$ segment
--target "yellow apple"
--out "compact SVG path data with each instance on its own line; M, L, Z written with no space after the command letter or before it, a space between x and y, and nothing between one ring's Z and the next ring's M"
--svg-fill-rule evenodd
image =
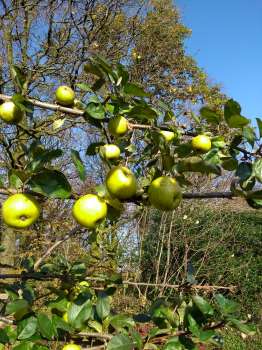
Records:
M71 343L72 344L68 344L64 346L62 350L81 350L82 348L78 345Z
M63 86L58 87L55 94L56 94L56 99L58 103L64 106L70 106L74 104L75 94L73 90L70 87L62 85Z
M131 170L126 167L122 166L119 166L112 168L107 175L106 180L106 186L110 194L120 199L127 199L132 197L136 194L137 186L136 178L135 177Z
M166 142L170 142L174 140L175 136L175 133L172 131L162 130L158 133L160 133L160 135L162 135Z
M72 210L73 216L78 223L87 228L91 229L95 228L97 224L105 218L107 214L107 205L104 200L96 195L92 194L88 194L79 198L75 203Z
M122 116L119 116L111 118L108 124L108 129L110 133L111 134L116 137L118 137L122 136L126 134L128 130L128 123L127 119Z
M100 153L102 157L109 160L112 159L118 159L120 156L121 151L120 150L118 146L113 144L106 144L100 147Z
M41 211L40 207L36 200L31 195L25 194L19 193L21 194L15 194L11 196L3 203L2 208L2 217L5 223L9 226L17 228L26 228L35 223L39 216Z
M149 200L152 205L158 209L163 210L172 210L176 208L180 204L182 197L182 193L180 187L175 179L167 176L163 176L155 179L150 185L148 190Z
M7 101L0 105L0 118L4 121L9 124L15 124L19 122L22 118L23 116L23 112L11 101Z
M208 152L211 148L212 147L211 142L211 140L209 136L203 135L198 135L192 139L192 145L193 149L204 153Z

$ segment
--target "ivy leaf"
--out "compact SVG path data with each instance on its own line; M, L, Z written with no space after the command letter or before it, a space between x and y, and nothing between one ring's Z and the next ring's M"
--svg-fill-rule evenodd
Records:
M134 345L131 339L127 336L123 334L120 334L113 337L108 344L107 347L108 350L132 350L134 346Z
M65 199L70 197L71 193L71 187L69 183L64 174L58 171L45 169L37 174L32 176L29 181L29 185L32 191L42 194L51 198L58 198Z
M83 181L85 181L86 177L86 170L81 158L78 151L71 149L71 156L74 164L78 172L79 176L79 178Z

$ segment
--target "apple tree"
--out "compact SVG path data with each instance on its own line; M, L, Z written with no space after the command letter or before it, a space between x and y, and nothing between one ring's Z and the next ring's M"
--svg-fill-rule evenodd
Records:
M114 298L118 298L125 288L147 283L124 279L120 269L100 271L86 259L71 260L56 254L62 243L78 235L86 235L88 246L105 255L105 241L114 237L112 233L124 212L131 216L131 207L141 208L152 206L168 213L175 211L182 201L200 198L232 198L238 196L244 198L251 207L258 209L262 207L262 143L262 121L257 119L257 128L252 127L251 121L242 115L240 105L232 99L226 102L223 110L215 110L208 106L202 107L197 115L187 114L180 118L174 114L173 108L155 96L150 90L132 82L127 68L122 63L113 64L97 54L88 61L74 91L63 84L56 91L55 103L44 102L30 97L22 88L25 77L19 67L14 67L17 94L1 95L0 118L9 129L18 128L26 134L26 140L21 146L23 152L18 167L13 168L11 163L8 174L3 173L1 186L2 204L2 219L5 224L19 231L21 237L45 216L44 205L46 201L67 202L70 206L72 225L66 234L46 248L46 252L38 259L31 257L23 261L20 271L0 275L2 280L1 289L6 298L1 300L1 311L0 348L20 350L62 349L66 350L93 349L125 350L140 349L200 349L206 346L223 347L221 328L232 327L251 336L255 331L255 327L240 319L239 304L222 294L226 286L197 285L193 282L182 285L169 285L178 291L177 298L160 298L154 301L140 313L132 314L117 312L113 306ZM45 144L35 137L40 130L35 123L32 127L37 108L59 112L64 116L57 115L40 120L47 126L44 132L52 139L52 128L62 128L69 121L87 123L100 137L86 149L86 157L98 156L102 163L100 181L87 190L79 191L71 186L70 174L60 167L59 158L71 156L81 182L89 176L82 152L62 150ZM208 176L211 182L215 183L228 172L233 176L230 188L225 192L192 192L191 175ZM90 74L94 81L93 85L88 84ZM116 254L113 248L109 253Z

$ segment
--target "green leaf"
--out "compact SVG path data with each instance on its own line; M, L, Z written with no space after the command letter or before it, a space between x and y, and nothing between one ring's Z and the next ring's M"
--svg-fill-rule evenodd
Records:
M100 146L104 145L104 142L93 142L95 143L91 143L88 147L86 153L86 155L93 156L97 154L99 150Z
M200 110L200 114L202 118L203 119L204 119L209 123L215 124L219 124L221 119L221 117L214 111L211 108L207 107L202 107Z
M53 339L52 338L55 334L52 322L51 321L48 317L48 316L42 313L41 313L37 315L38 325L41 335L45 338L49 340Z
M225 141L223 136L215 136L217 137L213 137L211 141L212 142L212 146L218 148L224 148L226 145Z
M105 319L109 314L110 312L110 301L108 296L101 293L98 296L98 298L96 306L96 311L98 315L101 320Z
M26 98L20 94L14 94L11 99L18 108L22 111L30 113L33 113L34 107L30 102L26 100Z
M18 66L16 65L12 65L11 67L11 71L13 76L15 80L16 85L19 87L20 91L22 91L25 85L26 81L26 76L22 69Z
M95 119L101 120L105 118L105 110L102 104L101 103L89 102L86 107L85 112L86 113L91 117Z
M236 319L232 318L228 319L228 320L233 327L250 336L252 336L256 334L256 326L247 324L240 321Z
M85 167L80 156L78 151L71 149L71 156L74 164L78 172L79 176L79 178L83 181L85 181L86 177L86 172Z
M19 299L8 303L5 310L5 314L8 315L23 311L23 310L28 309L29 305L27 301L28 300L23 299Z
M18 345L14 347L13 346L13 350L29 350L33 349L34 343L30 342L23 342Z
M231 99L227 101L224 106L224 115L226 120L228 120L231 116L236 115L240 115L241 111L241 107L238 102L237 102L232 99Z
M56 310L64 313L65 312L67 311L68 307L68 300L66 298L60 297L55 300L48 303L48 307L52 310Z
M69 183L64 174L58 171L45 169L37 174L32 176L29 181L29 185L33 191L42 194L51 198L59 198L63 199L71 197L71 187Z
M252 174L252 165L250 163L242 162L238 165L238 167L235 175L239 177L240 181L243 182L247 180Z
M91 328L93 328L96 332L101 333L103 332L103 328L102 324L97 321L93 320L89 320L88 322L88 326Z
M214 311L212 307L205 299L198 295L196 295L192 297L193 301L200 311L205 315L213 315L214 313Z
M92 85L92 89L93 91L97 91L105 84L105 80L102 78L98 79L97 79L95 83Z
M79 88L79 89L84 91L87 92L93 92L91 87L89 87L91 86L85 83L79 83L75 85Z
M222 164L221 164L224 169L229 171L233 171L234 170L238 167L238 163L236 159L229 157L230 158L223 159Z
M88 63L84 66L84 70L86 73L90 73L97 76L101 78L104 78L104 74L103 73L97 64L93 63L94 62L90 62Z
M130 336L131 336L133 341L133 345L134 345L136 349L141 350L142 350L143 346L143 340L140 334L136 331L131 329L130 332Z
M135 324L134 320L130 317L126 315L120 314L118 315L112 316L110 320L110 324L114 327L116 331L120 331L125 327L129 329L135 326Z
M49 350L49 348L48 347L36 344L33 346L33 350Z
M216 294L215 297L215 299L217 303L222 314L227 315L237 312L239 309L239 304L234 301L230 300L226 298L221 294Z
M189 327L190 332L195 336L198 337L200 333L200 329L196 321L192 316L193 315L188 314L187 317L189 324L188 329Z
M52 317L52 321L53 327L55 330L58 329L65 330L63 331L70 332L70 334L73 330L71 326L60 317L57 315L53 315Z
M259 133L260 138L262 138L262 120L260 118L256 118L257 123L258 127Z
M63 154L62 150L58 149L54 150L45 150L42 152L36 155L32 161L27 165L27 170L34 172L35 172L41 169L46 163L50 162L54 159L59 157Z
M252 168L252 174L261 184L262 182L262 159L260 159L262 158L258 159L253 163Z
M32 316L28 318L23 320L18 323L17 328L18 339L22 340L30 338L33 334L34 335L37 329L37 319L34 317Z
M0 243L0 253L5 251L6 248L2 245Z
M227 121L228 126L231 128L241 128L247 125L250 121L246 118L240 115L232 115Z
M77 329L81 329L81 328L84 324L90 317L92 312L92 304L90 300L86 300L84 303L80 304L73 303L70 307L68 311L68 321L70 325Z
M22 187L25 179L23 172L15 169L11 169L8 171L9 187L12 188L18 189Z
M190 157L185 159L178 162L177 167L177 171L180 172L198 172L207 174L212 173L216 174L217 175L221 175L221 171L220 167L207 161L200 159L202 158L197 157L193 156L195 157Z
M147 97L151 94L146 93L141 87L136 84L130 83L126 83L124 87L124 93L129 95L132 96L145 97Z
M262 208L262 191L260 190L261 191L257 191L249 192L247 195L247 199L246 197L247 202L251 207L255 209L259 209Z
M173 337L169 338L165 345L164 344L163 350L183 350L184 348L180 342L179 338L175 336L176 337Z
M247 127L247 126L243 128L243 136L253 148L254 144L254 143L256 139L256 136L254 128L250 127Z
M134 345L132 341L128 336L121 334L114 336L110 341L107 346L107 350L132 350Z
M144 119L151 120L156 118L157 116L157 114L155 110L146 105L147 106L134 106L127 114L131 117L139 119Z

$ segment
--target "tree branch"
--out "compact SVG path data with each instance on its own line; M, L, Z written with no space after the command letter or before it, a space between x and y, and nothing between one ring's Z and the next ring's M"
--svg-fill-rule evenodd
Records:
M56 242L49 248L48 249L42 257L38 259L34 265L34 270L36 270L45 259L46 258L59 246L74 235L81 229L80 225L77 225L77 226L70 230L68 234L58 241Z

